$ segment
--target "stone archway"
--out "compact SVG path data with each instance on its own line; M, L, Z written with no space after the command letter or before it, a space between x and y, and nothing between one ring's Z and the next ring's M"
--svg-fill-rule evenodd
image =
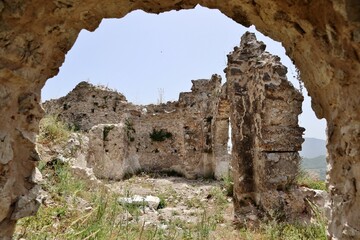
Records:
M358 108L360 101L358 94L360 90L360 4L357 0L323 1L298 1L286 0L271 2L262 0L250 1L241 0L231 1L198 0L146 1L122 1L108 0L100 2L93 0L80 1L76 0L58 0L45 2L36 0L27 1L21 0L12 1L4 0L0 3L0 119L1 123L0 130L0 237L10 236L17 219L30 213L22 212L24 205L31 203L36 187L31 177L38 157L34 148L35 136L38 130L38 123L43 114L39 105L40 99L40 91L47 79L57 74L67 52L73 45L81 29L95 30L103 18L120 18L138 8L150 13L193 8L198 4L211 8L216 8L240 24L246 26L255 25L259 31L282 43L290 57L301 71L301 76L312 99L312 106L318 118L326 118L328 125L328 185L331 197L329 204L329 237L336 239L355 239L360 237L360 223L359 219L360 195L359 191L360 181L360 116Z

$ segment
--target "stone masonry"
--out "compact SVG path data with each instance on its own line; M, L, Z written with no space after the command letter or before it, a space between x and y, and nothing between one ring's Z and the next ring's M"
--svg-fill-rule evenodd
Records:
M178 101L157 105L138 106L127 102L124 96L119 93L103 87L97 87L85 82L81 82L66 96L56 100L47 101L43 105L47 113L58 115L60 119L80 130L88 132L90 149L87 158L89 166L93 167L95 175L100 178L121 179L138 171L155 172L173 172L189 178L206 177L213 177L220 178L228 174L230 158L227 150L229 123L229 112L225 92L222 93L221 82L221 76L214 75L209 79L193 80L192 92L181 92Z
M46 113L57 116L65 122L69 122L75 130L80 130L87 131L95 125L105 123L118 123L125 110L128 112L135 108L132 104L128 103L124 95L103 86L94 86L86 82L80 82L75 88L64 97L54 100L50 100L43 103L43 107L46 111Z
M300 92L296 90L286 78L287 68L280 63L280 58L265 51L265 44L258 41L253 33L246 32L241 39L240 47L235 47L233 52L228 55L228 65L226 69L227 84L230 103L230 115L232 131L232 163L234 174L234 190L235 214L241 223L248 222L254 220L254 216L259 216L273 212L282 215L286 215L286 219L297 217L301 212L294 213L293 205L289 199L298 170L300 159L298 152L303 141L302 134L305 129L298 126L298 116L301 112L303 97Z
M228 55L228 66L226 72L227 82L221 87L221 78L214 74L210 80L193 80L192 92L181 92L178 101L157 105L137 106L126 102L124 96L109 89L98 87L82 82L65 97L43 103L47 113L58 113L62 120L75 126L81 130L89 132L89 152L87 156L88 165L93 168L96 177L119 180L140 170L150 172L175 172L189 178L216 176L218 179L229 173L229 163L230 157L227 151L227 143L229 139L229 116L231 120L233 146L232 155L232 163L235 187L236 214L240 221L249 222L248 216L260 215L274 211L287 213L287 218L296 217L303 212L304 208L294 209L291 198L286 192L293 191L295 179L297 175L300 159L298 152L301 148L303 128L298 127L298 116L301 112L302 96L286 78L287 69L280 62L278 57L265 52L266 45L257 41L255 35L247 32L242 36L240 47L235 47L234 52Z

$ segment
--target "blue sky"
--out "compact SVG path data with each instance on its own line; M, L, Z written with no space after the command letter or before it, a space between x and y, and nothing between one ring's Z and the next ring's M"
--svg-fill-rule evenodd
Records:
M218 11L196 6L193 10L172 11L158 15L135 11L120 19L104 19L95 32L82 31L73 47L68 53L59 73L55 78L49 79L42 92L42 101L67 95L80 81L88 81L94 84L101 84L117 90L123 93L129 101L138 104L156 103L159 96L159 89L164 89L164 101L177 100L179 92L190 91L192 79L209 79L213 73L221 74L225 82L223 70L226 66L227 54L232 51L234 46L239 45L240 38L245 31L255 32L259 41L264 41L267 46L266 50L281 57L283 64L288 67L288 77L297 89L300 85L294 77L295 69L280 43L276 42L256 31L254 27L246 28L238 24ZM317 120L310 106L310 101L305 90L305 99L303 107L303 113L300 117L300 125L306 128L305 137L313 137L325 139L325 120Z

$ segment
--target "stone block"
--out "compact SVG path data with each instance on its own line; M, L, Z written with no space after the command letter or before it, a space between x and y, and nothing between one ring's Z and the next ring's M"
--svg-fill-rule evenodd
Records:
M304 132L304 128L298 127L290 127L272 126L267 127L263 127L261 130L261 134L258 139L259 147L260 151L271 152L296 152L301 150L301 145L303 142L302 133Z

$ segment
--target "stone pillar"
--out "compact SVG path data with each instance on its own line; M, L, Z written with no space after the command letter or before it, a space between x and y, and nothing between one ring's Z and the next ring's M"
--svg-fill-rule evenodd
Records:
M34 90L29 86L20 85L24 80L9 74L0 71L0 164L0 239L10 239L15 226L16 220L35 213L40 205L40 201L37 196L41 188L36 183L35 175L36 171L35 167L39 157L35 149L36 134L38 131L38 124L43 112L39 104L40 98L40 89Z
M229 102L227 98L227 86L225 83L222 87L219 98L217 102L216 107L214 110L214 119L212 124L212 128L213 136L212 135L213 143L213 152L214 158L213 163L214 175L216 179L221 179L225 177L229 174L230 154L228 153L229 129L229 113L230 109Z
M265 52L265 43L257 41L254 34L247 32L242 36L240 46L235 48L233 52L228 56L228 65L226 73L230 103L230 118L232 130L232 141L233 145L232 156L232 164L234 172L234 191L235 213L240 222L248 222L255 219L264 212L270 216L272 212L289 217L293 214L285 199L286 191L291 188L297 175L300 158L297 151L301 149L303 128L298 126L298 116L301 112L302 96L291 84L286 78L287 68L280 63L280 58Z
M330 197L327 206L327 216L329 221L328 232L332 239L360 239L360 193L359 189L360 183L360 130L360 125L359 112L355 114L351 112L345 113L347 106L343 106L343 108L338 108L338 110L333 112L334 115L340 115L341 117L328 121L328 140L327 144L328 154L328 170L327 181ZM352 99L350 97L346 101Z

